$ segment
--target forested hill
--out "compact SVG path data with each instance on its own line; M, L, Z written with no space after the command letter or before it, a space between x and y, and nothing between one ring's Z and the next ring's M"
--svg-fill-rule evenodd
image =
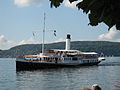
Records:
M74 49L82 51L91 51L99 53L103 53L108 56L120 56L120 44L119 42L115 42L101 41L75 41L71 42L71 49ZM0 50L0 57L13 57L13 58L24 55L33 54L37 54L41 52L41 44L24 44L26 45L21 45L11 48L8 50ZM59 42L57 43L46 44L45 46L45 49L64 49L65 47L65 42Z

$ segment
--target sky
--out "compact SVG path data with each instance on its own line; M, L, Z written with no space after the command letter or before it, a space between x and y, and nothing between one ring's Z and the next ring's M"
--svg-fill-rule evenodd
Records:
M93 26L88 25L89 23L88 15L84 14L82 10L78 10L75 6L77 2L75 2L71 4L67 1L69 0L64 0L60 7L56 8L52 7L51 9L49 0L0 0L0 49L5 50L3 49L8 49L15 46L25 44L35 44L42 43L42 32L44 25L44 13L46 13L45 28L46 32L45 33L45 42L47 43L51 43L56 42L65 41L66 35L71 33L72 41L109 41L120 42L120 35L119 37L120 32L115 29L117 28L113 27L108 31L108 26L107 26L103 23L102 23L97 26L91 27ZM56 30L56 36L54 36L54 30ZM34 31L34 35L33 37L33 33Z

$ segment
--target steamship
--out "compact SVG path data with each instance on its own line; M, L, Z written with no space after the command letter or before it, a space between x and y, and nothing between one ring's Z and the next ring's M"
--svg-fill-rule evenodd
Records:
M67 34L65 49L57 49L43 50L43 52L36 55L26 55L22 57L17 58L16 61L16 69L18 70L27 69L32 70L30 69L35 69L50 68L66 67L72 67L83 66L98 65L100 62L105 60L105 58L103 57L99 57L99 54L95 52L84 52L77 50L71 50L70 48L70 44L71 38L70 34Z

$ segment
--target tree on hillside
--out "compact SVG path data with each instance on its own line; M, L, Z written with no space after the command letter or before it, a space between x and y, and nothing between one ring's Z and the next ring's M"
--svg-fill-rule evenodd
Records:
M102 22L106 24L109 28L109 29L113 26L115 25L117 30L120 30L120 14L119 16L120 8L120 0L81 0L83 1L77 0L69 0L70 3L77 1L81 1L80 2L76 4L76 6L78 9L82 9L84 13L88 14L89 21L89 25L93 26L97 26L98 24ZM65 0L50 0L51 4L51 7L53 7L53 6L57 8L58 6L59 8L60 4Z

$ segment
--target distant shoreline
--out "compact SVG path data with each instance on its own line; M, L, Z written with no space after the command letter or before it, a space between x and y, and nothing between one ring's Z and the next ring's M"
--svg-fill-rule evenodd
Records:
M101 41L75 41L71 42L71 49L79 50L84 52L85 51L90 51L94 52L93 51L98 53L101 54L99 53L104 53L105 56L115 57L120 56L120 44L119 42L115 42ZM15 58L19 56L34 54L37 54L41 52L41 44L23 44L25 45L21 45L13 47L7 50L0 50L0 58ZM65 42L59 42L55 43L45 44L45 49L64 49Z

